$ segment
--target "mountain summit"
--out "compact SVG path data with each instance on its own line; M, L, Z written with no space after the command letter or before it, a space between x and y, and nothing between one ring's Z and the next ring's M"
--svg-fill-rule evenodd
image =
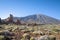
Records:
M14 20L19 19L19 20L29 24L33 23L40 24L59 24L60 22L60 20L54 18L41 14L34 14L36 15L31 15L24 17L14 17Z

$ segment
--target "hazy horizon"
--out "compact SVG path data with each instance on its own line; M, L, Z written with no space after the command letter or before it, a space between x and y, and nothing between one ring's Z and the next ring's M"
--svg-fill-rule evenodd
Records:
M11 14L12 14L17 17L24 17L29 15L38 14L43 14L57 19L60 19L60 0L0 0L0 18L2 18L3 19L8 17L10 13Z

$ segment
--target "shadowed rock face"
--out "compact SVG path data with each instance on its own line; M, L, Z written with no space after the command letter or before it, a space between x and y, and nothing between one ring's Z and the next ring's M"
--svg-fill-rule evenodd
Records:
M19 19L19 20L25 22L26 23L30 23L43 24L60 24L60 20L50 17L45 15L39 14L34 14L36 15L32 15L24 17L14 17L14 20Z
M0 19L0 24L1 22L1 17Z

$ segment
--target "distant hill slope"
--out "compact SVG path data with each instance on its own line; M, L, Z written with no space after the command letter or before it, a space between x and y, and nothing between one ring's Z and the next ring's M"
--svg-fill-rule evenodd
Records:
M60 20L54 18L41 14L34 14L36 15L31 15L24 17L14 17L14 20L19 19L19 20L24 22L27 23L31 23L44 24L59 24L60 22Z

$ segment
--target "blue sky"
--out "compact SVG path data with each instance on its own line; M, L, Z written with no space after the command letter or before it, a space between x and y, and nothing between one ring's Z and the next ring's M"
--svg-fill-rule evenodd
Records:
M43 14L53 17L57 19L60 19L60 0L0 0L0 18L6 18L10 15L8 14L13 14L13 15L18 17L22 17L35 14Z

